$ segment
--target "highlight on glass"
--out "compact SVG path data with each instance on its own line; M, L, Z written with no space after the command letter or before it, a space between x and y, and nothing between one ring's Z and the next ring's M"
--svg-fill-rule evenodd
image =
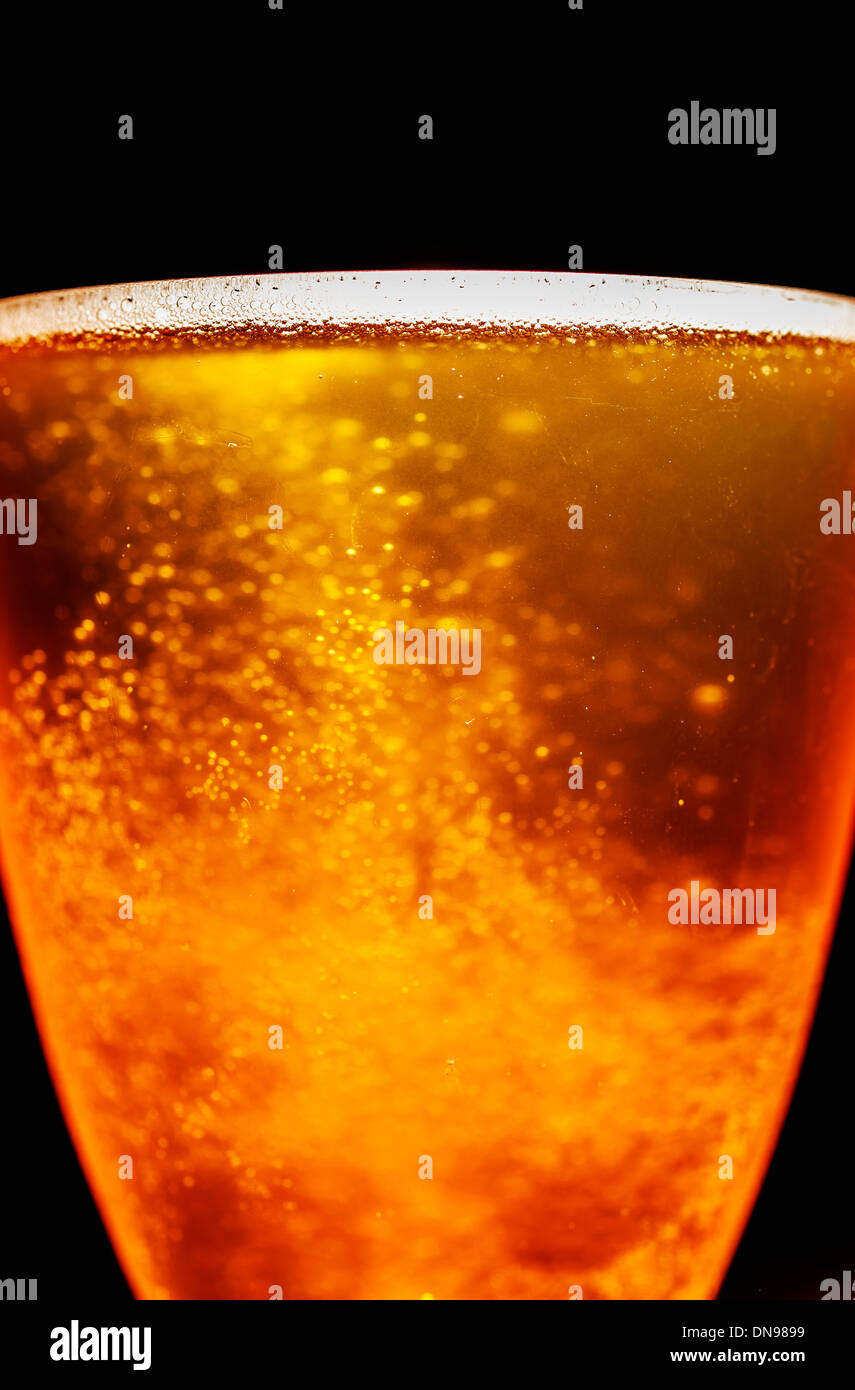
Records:
M765 1174L806 1047L849 856L855 763L855 569L851 542L855 404L855 303L830 296L754 286L564 274L389 272L179 281L44 294L0 303L0 829L4 886L42 1043L76 1150L134 1294L145 1299L682 1299L715 1297Z

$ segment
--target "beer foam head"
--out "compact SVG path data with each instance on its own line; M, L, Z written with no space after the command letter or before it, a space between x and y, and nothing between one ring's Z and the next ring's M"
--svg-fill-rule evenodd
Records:
M855 342L855 299L788 288L720 282L596 274L433 270L413 271L295 273L148 282L48 292L0 301L0 342L19 344L69 338L97 339L182 337L296 339L307 337L346 339L383 336L547 336L589 332L633 336L736 335L758 339L799 338Z

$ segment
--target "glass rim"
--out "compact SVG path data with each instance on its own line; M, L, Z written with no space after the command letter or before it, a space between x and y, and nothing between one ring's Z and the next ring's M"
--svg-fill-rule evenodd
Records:
M471 337L548 336L591 332L631 336L738 336L747 338L828 340L855 344L855 299L823 292L749 283L595 273L475 270L360 271L292 272L124 283L27 294L0 301L0 345L13 346L64 339L209 338L227 340L243 335L263 339L467 336Z

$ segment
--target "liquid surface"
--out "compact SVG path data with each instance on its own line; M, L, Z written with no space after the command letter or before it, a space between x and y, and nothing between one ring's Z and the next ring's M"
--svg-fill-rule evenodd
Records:
M117 343L156 345L171 336L222 342L232 339L363 341L367 338L435 338L452 332L458 338L569 337L590 332L620 337L714 339L735 333L745 341L822 340L855 344L855 299L786 287L663 277L500 271L398 271L310 272L127 283L34 294L0 301L0 343L56 343L64 338L111 348Z
M851 485L855 421L852 350L830 344L619 340L597 335L572 340L274 345L0 349L0 484L3 498L38 498L38 543L0 535L4 872L41 1035L88 1176L135 1291L159 1298L302 1298L564 1299L578 1285L586 1298L702 1298L714 1295L761 1181L807 1036L848 846L853 760L853 537L820 534L820 501ZM776 931L670 924L667 894L695 879L705 887L776 889ZM480 630L481 667L376 664L373 633L409 627ZM719 659L721 635L733 636L733 660Z

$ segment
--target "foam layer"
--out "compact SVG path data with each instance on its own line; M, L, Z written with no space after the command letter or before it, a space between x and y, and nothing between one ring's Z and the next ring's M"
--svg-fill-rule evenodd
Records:
M388 271L303 273L161 281L75 289L19 297L0 302L0 343L21 344L71 336L110 338L249 334L253 337L292 338L305 335L349 338L369 332L384 335L542 333L593 330L602 332L733 333L750 336L794 337L855 342L855 300L795 289L733 283L577 273L470 271Z

